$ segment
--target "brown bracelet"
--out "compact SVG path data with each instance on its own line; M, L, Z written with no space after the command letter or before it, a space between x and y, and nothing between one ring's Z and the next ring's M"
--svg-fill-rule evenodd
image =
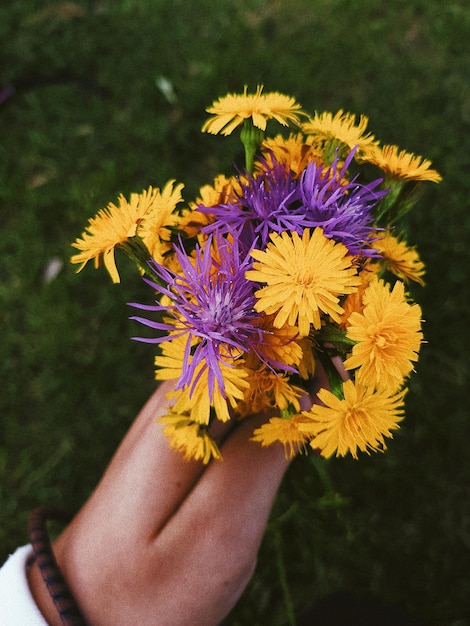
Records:
M62 621L65 626L86 626L86 623L67 584L54 556L47 528L47 520L53 520L66 523L73 517L60 510L50 507L39 507L30 514L28 525L29 539L41 574Z

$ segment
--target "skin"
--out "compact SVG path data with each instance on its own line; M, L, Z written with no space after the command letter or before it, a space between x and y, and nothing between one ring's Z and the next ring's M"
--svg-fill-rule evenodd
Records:
M217 433L224 440L221 448L225 460L212 462L207 467L196 461L185 461L181 454L172 450L155 418L163 414L167 405L165 395L173 383L167 382L160 386L145 405L122 442L96 489L83 507L53 545L56 559L85 618L91 626L116 626L134 624L141 626L178 625L209 626L219 624L235 605L253 574L257 555L275 495L289 463L281 445L264 448L249 440L252 432L264 420L257 417L247 419L230 432ZM62 622L42 580L37 565L29 569L29 582L34 597L47 622L52 626L61 626Z
M204 465L196 461L188 461L170 447L157 418L167 413L167 395L174 383L167 380L158 387L139 414L121 443L98 485L80 511L53 544L56 560L85 619L90 626L169 626L216 626L227 616L240 597L254 572L258 552L276 493L290 462L280 444L264 448L250 439L254 429L266 421L267 415L247 418L237 425L217 423L213 433L225 459ZM37 566L34 562L28 571L29 584L35 601L50 626L63 626ZM309 410L319 388L329 386L323 368L319 364L309 394L300 399L302 409ZM339 359L333 360L344 380L347 376Z

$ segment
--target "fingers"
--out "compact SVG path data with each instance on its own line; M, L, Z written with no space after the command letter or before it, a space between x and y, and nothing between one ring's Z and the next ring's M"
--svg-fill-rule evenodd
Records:
M256 543L261 538L270 509L281 480L289 464L289 460L285 458L284 449L280 444L264 448L250 440L254 429L264 421L266 417L258 417L245 420L227 439L222 447L224 461L210 464L192 489L178 512L178 523L183 527L187 520L209 518L208 526L215 522L242 533L248 530L250 541ZM169 526L175 521L169 519ZM167 526L161 532L167 531Z
M231 609L250 578L275 494L288 464L281 446L263 448L249 440L253 431L263 420L258 418L244 420L222 443L223 462L211 462L207 468L196 462L188 462L170 448L166 437L154 420L168 409L165 395L172 384L164 384L152 397L140 413L118 450L98 487L80 512L54 544L57 560L89 623L113 625L131 623L128 619L139 613L138 624L209 625L218 623Z
M145 583L153 587L154 579L146 580L147 564L147 547L157 532L175 512L203 470L202 463L185 461L181 454L171 449L161 427L155 420L167 412L168 404L165 395L172 387L172 383L163 383L150 398L137 417L118 449L95 491L69 525L54 543L54 552L60 567L89 623L103 624L112 623L102 619L104 613L113 619L112 604L118 606L121 596L124 605L134 610L140 600L131 601L129 597L136 592L134 581L141 577L142 593L151 593L151 587L145 590Z
M349 379L350 378L349 374L345 368L344 367L343 361L340 356L335 356L331 359L335 367L340 375L342 380L345 381Z
M165 395L172 387L171 382L165 382L154 393L140 412L121 444L97 487L68 529L79 527L82 535L99 536L101 527L104 535L112 538L119 537L124 529L131 536L139 537L143 542L147 538L153 537L158 530L175 511L203 470L202 464L195 461L186 461L181 454L171 449L162 428L155 420L167 412L168 404Z
M190 492L178 511L162 529L154 544L152 558L166 597L171 599L171 590L176 580L183 578L187 583L188 588L184 598L178 597L178 613L184 615L185 611L188 621L180 623L209 624L216 623L228 613L241 594L252 574L258 551L276 492L289 463L286 459L281 445L264 448L249 440L254 429L263 421L257 418L244 421L228 438L222 448L223 462L210 464ZM206 620L197 621L196 616L198 610ZM210 621L208 611L216 611Z
M132 511L133 524L138 525L143 536L153 536L177 508L204 468L200 462L185 460L182 455L171 448L161 426L156 420L167 413L168 402L165 396L173 387L171 380L162 383L143 408L116 453L96 493L97 497L102 500L104 491L107 498L107 504L113 502L116 510L116 497L123 503L114 514L126 521Z

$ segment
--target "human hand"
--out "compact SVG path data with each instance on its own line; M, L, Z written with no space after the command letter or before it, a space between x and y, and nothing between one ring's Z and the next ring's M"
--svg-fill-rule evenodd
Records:
M274 498L288 464L281 445L264 448L250 441L250 435L262 420L258 418L246 419L226 436L221 448L224 458L223 462L213 461L207 467L196 461L185 461L181 454L171 449L160 425L154 420L167 411L166 395L172 383L163 383L142 410L118 449L100 483L79 513L54 543L56 559L85 618L91 626L124 625L209 626L218 624L232 609L252 576L259 547ZM61 626L61 621L36 567L30 569L30 585L37 604L51 626Z

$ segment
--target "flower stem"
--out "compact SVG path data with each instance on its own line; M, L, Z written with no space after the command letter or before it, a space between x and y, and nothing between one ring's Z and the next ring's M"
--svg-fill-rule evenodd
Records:
M247 171L251 174L253 170L253 164L255 155L260 146L264 136L264 132L252 124L250 120L245 120L243 127L240 134L240 137L245 149L245 163Z
M149 250L141 238L137 235L129 238L119 246L136 265L141 272L153 280L161 284L163 284L159 276L152 272L149 262L152 258Z
M281 535L279 529L275 528L274 531L274 538L276 554L277 567L281 586L283 593L284 602L287 615L287 622L288 626L296 626L295 612L288 584L287 579L287 575L284 563L284 558L282 552L282 548Z
M316 351L316 355L322 366L326 374L331 391L337 398L342 399L344 398L343 385L343 381L330 356L325 350L321 349Z

